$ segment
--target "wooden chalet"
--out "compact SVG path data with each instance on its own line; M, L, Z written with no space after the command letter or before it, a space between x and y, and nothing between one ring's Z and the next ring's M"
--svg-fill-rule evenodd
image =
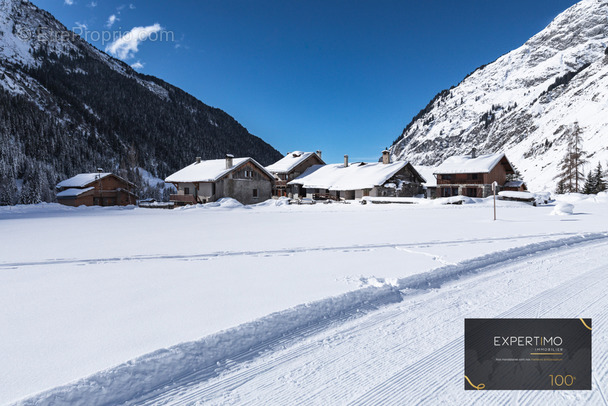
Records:
M170 195L170 200L177 205L204 203L212 202L224 197L234 198L243 204L252 204L271 199L274 176L252 158L235 158L231 155L227 155L225 159L219 159L202 161L198 156L194 163L167 177L164 182L173 184L177 189L177 194Z
M61 182L56 186L57 192L56 196L59 203L70 206L123 206L136 204L137 197L134 193L135 188L134 184L114 174L98 172L99 173L85 173L77 175Z
M434 173L437 179L438 197L449 197L459 195L474 197L484 198L492 195L492 183L497 181L498 187L497 193L504 188L507 183L507 175L514 175L514 169L504 153L500 153L483 155L477 155L474 148L471 155L461 156L453 156L445 160L441 165L436 168Z
M507 181L504 185L502 189L504 191L514 191L523 192L528 191L527 186L525 182L521 180L514 180L512 181Z
M300 197L306 197L314 199L348 200L360 199L365 196L376 197L412 197L424 192L422 184L425 180L409 162L404 161L390 162L388 151L383 151L383 161L370 163L362 162L348 163L348 155L345 155L343 164L316 165L309 168L299 177L287 184L294 187L294 195Z
M314 165L326 165L321 156L321 151L311 152L294 151L289 153L284 157L275 163L266 167L266 170L272 174L275 178L273 190L273 196L293 196L292 187L288 186L288 182L292 181L301 175L305 170Z

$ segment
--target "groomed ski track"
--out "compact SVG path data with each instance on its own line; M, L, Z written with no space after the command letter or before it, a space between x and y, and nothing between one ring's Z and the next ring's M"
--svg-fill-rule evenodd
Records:
M324 405L361 404L456 404L587 404L608 405L608 338L604 327L608 320L608 255L608 236L602 232L537 243L488 255L404 279L383 288L375 288L330 313L312 316L298 327L260 341L244 350L230 353L212 364L173 375L170 380L148 387L139 385L136 379L127 379L129 369L143 362L156 362L142 358L62 388L58 388L26 400L21 404L86 404L96 387L112 399L112 388L118 381L129 382L129 388L121 387L122 405L257 404L261 405L314 404ZM463 337L464 319L472 317L532 318L537 317L584 317L593 319L593 391L573 391L501 392L463 391ZM290 317L287 311L275 317ZM106 404L116 404L117 398ZM156 372L162 375L164 367Z

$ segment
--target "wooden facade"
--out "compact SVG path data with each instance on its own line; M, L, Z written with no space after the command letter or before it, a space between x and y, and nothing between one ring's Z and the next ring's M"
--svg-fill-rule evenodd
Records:
M507 175L514 174L514 170L507 158L504 155L488 172L464 173L436 173L437 179L437 197L448 197L460 195L471 197L484 198L492 195L492 185L495 181L498 185L497 193L502 190L507 182Z
M136 204L137 198L134 192L135 188L134 184L114 174L82 174L76 176L90 175L91 180L78 184L71 184L69 179L57 185L57 201L63 205L74 206L123 206Z

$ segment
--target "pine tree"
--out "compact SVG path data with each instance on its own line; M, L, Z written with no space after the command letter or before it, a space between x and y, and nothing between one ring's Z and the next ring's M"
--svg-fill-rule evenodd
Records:
M602 167L600 163L599 163L594 171L590 171L587 177L584 188L584 194L596 194L606 190L606 184L603 178L604 174Z
M592 194L596 193L597 186L596 179L593 172L591 171L590 171L586 179L583 189L583 193L586 194Z
M602 164L598 162L594 175L595 187L596 187L595 192L596 194L605 191L607 188L606 181L604 180L604 176L605 174L601 165Z
M524 179L520 171L512 163L512 167L514 171L514 173L512 174L507 174L506 179L508 181L515 181Z

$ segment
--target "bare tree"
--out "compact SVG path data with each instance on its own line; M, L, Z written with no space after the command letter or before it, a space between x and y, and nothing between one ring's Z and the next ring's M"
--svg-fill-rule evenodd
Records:
M570 128L567 135L568 141L567 152L559 164L559 172L555 177L563 188L565 192L580 192L582 188L585 178L583 167L587 162L586 158L587 154L582 148L582 131L577 121Z

